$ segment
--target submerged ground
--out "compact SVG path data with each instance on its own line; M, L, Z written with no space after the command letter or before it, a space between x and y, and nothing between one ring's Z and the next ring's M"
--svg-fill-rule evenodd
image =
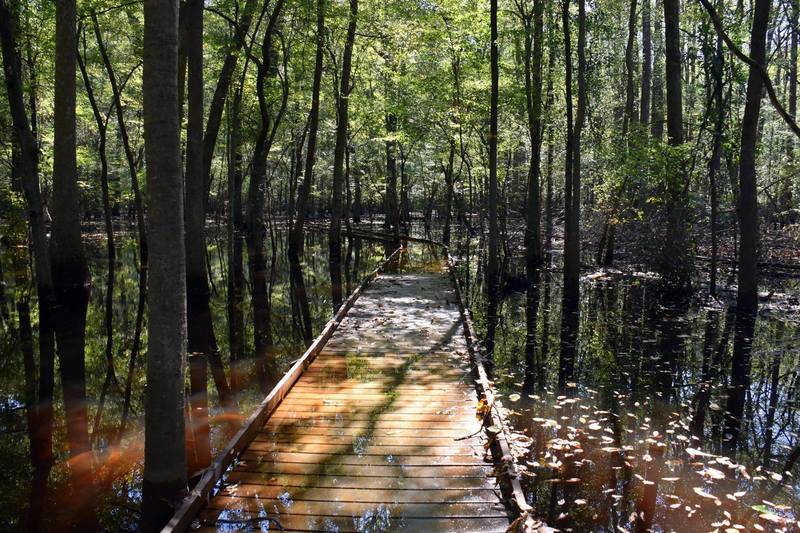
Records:
M650 499L655 502L654 530L798 530L798 482L785 468L799 442L800 380L798 278L768 278L752 344L751 387L748 391L741 449L733 459L722 455L725 438L721 422L730 372L732 333L731 292L722 291L719 299L709 299L699 293L677 305L660 299L654 277L631 266L614 272L586 270L582 278L581 317L575 378L562 393L555 389L559 347L561 273L558 255L542 275L535 300L538 309L534 359L525 361L525 310L530 301L514 274L524 269L512 252L497 318L494 357L494 378L510 420L527 493L537 515L556 528L579 530L629 530L639 508ZM105 333L103 323L105 262L102 237L90 243L94 285L88 318L87 349L88 396L95 401L90 407L90 427L95 427L100 494L97 503L105 530L134 530L137 521L141 479L142 406L144 379L141 353L134 369L132 419L119 445L113 439L120 426L123 398L119 387L110 386L100 419L96 403L106 378ZM24 376L8 298L0 338L0 391L2 402L0 528L18 530L31 501L49 504L53 530L70 520L71 503L64 461L67 455L62 407L57 405L55 439L58 461L45 486L28 489L31 476L24 411ZM277 231L275 242L275 279L272 296L272 329L277 360L284 369L305 350L290 282L283 232ZM135 239L131 236L121 238L114 301L114 370L120 382L126 374L130 356L137 290ZM325 232L310 232L303 270L315 335L332 313ZM485 253L483 243L461 232L451 248L481 335L487 334L481 263ZM210 231L208 258L213 285L212 302L216 334L225 362L230 351L225 231ZM352 238L346 244L346 293L383 259L384 243ZM245 418L261 397L253 365L246 360L236 367L241 408L236 421ZM223 415L210 382L213 444L216 450L225 442L230 415ZM246 353L252 352L253 332L248 291L243 299ZM6 295L27 288L7 284Z

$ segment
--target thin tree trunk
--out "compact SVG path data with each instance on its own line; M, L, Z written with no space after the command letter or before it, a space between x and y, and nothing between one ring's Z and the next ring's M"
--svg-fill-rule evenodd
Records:
M634 57L635 53L636 31L637 0L630 0L628 28L628 35L625 52L626 84L626 94L622 132L624 138L629 131L631 121L635 120L634 113L635 85L635 64Z
M717 177L721 167L722 144L724 132L725 112L723 97L723 69L724 57L722 45L722 40L718 35L716 45L716 53L712 70L714 81L715 124L711 158L709 165L710 221L711 254L709 288L710 295L715 296L717 287L719 203Z
M104 324L106 332L106 344L105 348L106 366L106 373L94 420L90 445L99 438L100 425L108 393L112 386L119 392L119 386L114 367L113 350L113 299L115 280L116 254L109 190L108 165L106 150L108 121L101 115L82 55L78 53L77 58L87 95L99 133L98 153L100 161L100 173L101 191L107 244L107 271Z
M685 166L677 161L672 175L666 180L665 191L666 230L663 243L660 245L661 255L658 260L658 267L668 290L673 293L681 293L689 289L691 281L691 252L689 243L686 189L688 177ZM684 143L682 89L682 79L681 75L682 63L680 33L680 0L663 0L665 29L666 81L667 133L669 145L678 148Z
M211 311L205 237L205 181L203 169L203 118L204 113L203 58L203 0L188 0L184 9L186 34L187 78L187 94L188 98L187 113L185 192L185 229L188 348L189 353L204 354L209 364L222 406L229 411L236 411L236 401L228 384L215 336Z
M757 67L766 65L766 33L771 2L767 0L755 0L750 47L750 54L756 65L749 68L746 101L741 127L742 134L740 146L739 179L739 199L737 210L740 239L739 250L737 304L737 316L735 328L733 358L731 365L731 377L726 407L725 434L731 436L723 444L727 453L734 453L737 447L744 409L745 398L750 384L751 350L758 303L758 268L757 263L759 239L758 194L756 178L756 149L758 138L758 128L762 91L762 81Z
M641 85L640 108L640 114L639 123L648 125L650 118L651 86L652 80L652 40L651 33L650 4L651 0L642 0L642 68Z
M306 154L305 169L296 205L296 215L289 244L288 253L291 260L299 261L303 254L304 244L304 224L309 208L309 203L316 157L317 139L319 124L321 79L323 68L323 52L325 44L325 0L317 0L317 19L315 64L312 91L311 107L308 120L308 142ZM306 338L309 344L312 338Z
M350 0L350 8L347 34L342 59L342 67L337 96L337 123L334 154L331 217L329 237L329 261L332 296L334 312L338 310L342 302L342 287L341 264L342 260L341 223L343 207L342 189L345 176L344 171L345 162L348 145L348 122L349 98L352 90L351 77L352 54L357 23L358 5L358 0Z
M31 96L32 107L30 123L26 112L20 59L17 53L17 42L12 23L15 19L5 0L0 0L0 42L3 58L4 79L15 137L20 150L18 173L18 180L25 197L33 252L39 314L39 374L36 437L31 445L33 469L43 475L45 485L53 460L52 438L53 426L53 406L55 339L54 328L55 298L45 222L44 211L39 179L39 153L35 135L35 98Z
M123 396L123 406L120 426L116 439L118 443L125 431L130 411L133 381L133 377L137 364L143 328L147 289L147 275L148 253L142 194L140 189L136 157L131 145L121 100L121 91L101 33L98 18L96 12L92 11L91 16L93 28L96 40L111 87L114 107L116 113L118 129L122 142L131 181L131 187L133 192L135 213L137 225L139 256L137 307L134 330L133 340Z
M800 29L798 25L800 21L800 0L790 0L790 18L788 30L791 34L790 45L788 81L789 85L788 96L788 112L791 118L796 119L797 109L798 40L800 36ZM781 225L792 224L798 220L795 212L790 173L785 172L781 185L780 199ZM787 150L788 167L792 168L795 158L795 138L791 135L787 141Z
M216 144L226 100L240 53L245 44L246 38L251 25L254 12L257 5L257 0L246 0L232 38L232 44L225 57L209 108L205 131L202 141L202 167L204 187L204 202L207 202L207 197L211 181L211 168Z
M386 161L386 181L384 211L385 215L384 220L384 231L393 235L395 242L392 244L399 245L399 210L397 190L397 171L396 144L395 135L397 131L397 117L393 112L388 112L385 119L387 136L388 138L385 143ZM387 100L390 98L387 93Z
M543 22L544 0L534 0L532 19L528 18L525 27L526 31L525 42L525 68L526 102L531 153L528 174L526 210L527 214L525 239L526 247L526 271L530 282L535 276L534 271L540 267L543 261L540 225L541 216L540 193L540 170L542 135L542 68L543 46Z
M497 302L500 277L500 242L498 212L498 181L497 160L498 138L498 104L499 82L498 23L498 0L490 0L490 73L491 83L490 106L490 120L488 141L489 159L488 193L489 242L488 246L487 271L488 306L487 311L487 353L491 369L493 359L494 341L494 328L497 322L498 307Z

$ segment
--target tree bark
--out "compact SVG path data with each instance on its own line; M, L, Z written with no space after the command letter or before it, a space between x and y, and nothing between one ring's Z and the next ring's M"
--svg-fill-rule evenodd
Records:
M329 260L332 296L334 312L338 311L343 299L341 267L342 257L341 228L341 221L343 210L343 184L345 180L344 170L346 154L348 147L348 122L349 98L352 90L351 77L352 54L357 23L358 5L358 0L350 0L350 7L347 32L342 59L342 67L336 103L337 111L337 121L334 154L331 215L329 238Z
M323 52L325 44L325 0L317 0L317 19L315 64L312 91L311 107L308 120L308 140L304 173L298 196L296 207L296 215L288 249L289 258L295 261L299 261L303 254L304 242L304 225L308 210L311 189L313 182L314 163L316 159L317 137L319 125L321 80L323 68ZM309 343L311 339L306 339Z
M85 334L90 285L90 275L82 244L80 220L80 191L78 185L76 149L76 61L77 41L75 0L57 0L56 5L56 31L53 151L53 191L51 203L52 222L50 247L52 272L57 305L55 326L59 367L63 391L72 478L78 501L86 502L86 507L79 512L79 526L88 529L97 526L93 508L90 449L86 395L85 354Z
M147 384L145 403L145 461L144 465L141 528L144 532L159 531L172 515L177 497L187 489L184 414L184 380L186 345L186 285L183 206L178 87L178 2L174 0L145 0L143 95L147 183L150 198L148 236L150 255L149 293L160 295L149 302Z
M680 293L689 289L691 281L690 277L692 266L688 230L686 189L688 177L683 161L675 161L665 184L665 201L666 231L663 242L660 246L661 254L657 265L669 292ZM670 146L677 148L684 144L683 121L680 26L680 0L664 0L666 72L667 135Z
M563 20L564 38L567 125L565 163L565 228L562 309L561 344L558 381L560 390L565 390L574 373L579 313L580 240L579 231L580 209L580 166L581 162L580 141L585 105L585 0L578 0L579 5L577 50L578 54L578 88L576 116L573 126L572 79L572 55L570 43L570 25L569 0L564 0L562 16Z
M739 165L739 197L737 212L740 239L739 250L737 308L731 376L726 407L725 434L731 436L723 444L727 453L734 453L737 447L746 396L750 383L751 351L758 303L758 268L757 264L759 239L758 194L756 175L756 149L758 138L758 127L762 93L762 81L758 67L766 66L766 33L769 20L770 0L756 0L754 6L750 48L751 57L756 64L750 66L748 78L745 108L741 126L740 160Z
M791 33L789 67L789 76L788 113L792 119L796 119L797 113L797 88L798 66L798 40L800 36L800 30L798 26L800 22L800 0L790 0L790 18L789 29ZM781 221L783 225L796 223L798 217L794 211L794 203L790 173L785 171L781 186L780 201L780 207L782 214ZM790 138L787 143L788 167L792 168L795 158L795 138Z
M30 122L26 113L21 66L13 21L17 20L5 0L0 0L0 42L3 58L4 79L16 142L19 147L19 165L14 168L19 177L15 180L21 186L26 202L34 261L35 278L39 311L39 369L38 400L36 408L36 439L31 442L32 464L46 485L47 475L53 463L52 434L53 430L53 399L55 346L54 319L56 302L55 297L42 198L39 179L39 153L35 135L33 106Z
M651 33L650 4L651 0L642 0L642 68L641 85L640 108L640 115L639 122L642 124L648 124L650 119L651 85L652 81L652 40Z
M525 239L526 245L526 266L529 283L535 277L534 271L540 267L543 261L540 225L541 216L540 193L540 171L542 136L542 71L543 43L543 22L544 0L534 0L532 18L526 23L525 52L526 101L531 152L528 174L526 210L527 214Z
M399 245L399 209L397 189L397 169L396 146L395 134L397 133L397 116L391 111L386 114L386 132L388 138L385 143L386 161L386 181L384 210L385 214L384 223L384 231L392 234L395 242L393 244ZM387 93L387 100L390 98Z
M204 354L211 370L222 407L229 411L236 411L236 401L230 390L216 340L210 305L210 295L206 256L205 227L205 192L206 186L203 168L203 128L204 106L203 53L203 0L188 0L184 9L186 34L187 78L187 104L185 216L186 283L187 297L188 349L189 353Z
M628 30L628 35L625 52L626 84L626 96L622 129L623 137L628 134L631 121L635 120L634 113L635 85L635 65L634 56L635 52L636 28L637 0L630 0Z
M225 57L209 108L205 131L202 141L202 169L205 194L203 201L207 201L211 178L211 167L215 148L226 100L240 53L243 47L252 22L253 14L257 5L257 0L247 0L242 10L241 16L235 28L231 46Z

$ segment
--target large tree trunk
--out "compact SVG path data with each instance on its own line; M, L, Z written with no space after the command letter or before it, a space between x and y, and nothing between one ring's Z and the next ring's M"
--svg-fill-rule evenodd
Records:
M341 267L342 257L341 230L341 221L343 209L343 184L345 180L344 166L348 147L348 123L349 97L352 89L351 74L352 54L357 22L358 0L350 0L350 9L348 26L342 60L342 68L336 103L337 109L337 123L334 154L331 217L329 239L329 260L332 296L334 311L338 311L343 299Z
M76 59L77 41L75 0L59 0L56 4L56 33L53 158L53 190L51 206L51 264L57 307L55 327L67 425L67 436L71 460L70 464L77 501L88 502L87 507L79 512L81 526L87 528L97 527L93 510L90 450L86 396L85 353L85 333L89 294L89 271L82 244L80 221L80 192L77 177L76 140Z
M766 65L766 31L769 20L770 0L755 0L750 47L750 55L756 65L749 68L745 108L741 128L739 175L739 199L737 210L740 239L739 250L737 308L731 376L726 407L725 434L731 437L723 443L727 452L734 453L737 447L746 396L750 383L751 350L758 303L758 269L757 265L759 237L758 196L756 173L756 149L758 138L758 128L762 91L762 82L758 68Z
M147 381L145 404L145 461L144 465L141 528L144 532L159 531L173 513L173 502L187 487L186 470L184 411L184 376L186 345L186 285L183 206L178 87L178 2L174 0L145 0L143 93L145 141L149 198L148 242L150 246L149 293L160 296L149 301Z
M185 192L185 229L188 348L189 353L204 354L210 367L222 406L229 411L236 411L236 401L231 392L217 345L210 305L210 295L206 257L205 228L205 183L203 171L203 120L204 116L203 55L203 0L188 0L184 11L186 31L187 77L187 93L188 101L187 112Z

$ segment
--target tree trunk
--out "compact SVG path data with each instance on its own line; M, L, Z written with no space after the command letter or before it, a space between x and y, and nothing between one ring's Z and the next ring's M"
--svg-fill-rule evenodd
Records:
M648 124L650 119L651 83L652 79L652 40L651 33L650 4L651 0L642 0L642 68L641 85L640 108L640 115L639 122L642 124Z
M651 133L653 138L660 141L663 137L664 121L664 70L663 55L662 51L664 42L664 37L662 26L663 10L659 9L659 4L665 0L655 0L655 8L653 11L655 18L653 25L654 30L652 42L656 52L654 56L653 69L652 94L651 119L650 121Z
M725 112L723 96L723 72L724 56L722 40L718 35L716 45L716 54L713 60L712 76L714 83L713 100L715 104L715 123L712 150L712 155L709 166L710 223L711 255L709 285L709 292L711 296L716 296L718 261L718 233L719 205L717 177L720 171L725 118Z
M675 162L674 175L668 177L665 188L666 231L664 241L660 247L661 255L657 265L669 292L678 293L688 290L691 282L690 277L692 268L689 245L686 189L688 176L683 162ZM680 24L680 0L664 0L666 73L667 136L670 146L679 147L684 143L682 94Z
M304 242L304 225L308 210L316 157L317 137L319 125L321 80L323 68L323 52L325 44L325 0L317 0L317 19L315 64L312 91L312 98L308 121L308 141L306 154L305 169L296 205L296 215L289 242L288 255L293 261L299 261L303 254Z
M147 383L145 403L145 460L144 465L141 528L144 532L159 531L174 513L174 502L187 487L186 470L184 411L184 367L186 348L186 304L184 231L178 87L178 1L146 0L144 7L144 61L143 82L145 143L149 200L148 242L150 246L149 293L160 296L149 301Z
M133 376L137 363L143 328L145 306L146 302L148 254L143 202L139 182L136 158L130 142L122 105L121 89L118 84L100 29L97 13L92 10L91 17L95 36L112 91L112 96L117 119L118 130L121 138L131 181L137 225L139 256L137 308L135 321L133 341L125 384L121 422L116 440L120 440L125 431L130 410L133 380Z
M756 149L758 138L758 126L762 93L762 82L758 67L750 65L744 114L742 118L739 171L739 199L737 209L740 240L739 245L737 308L731 376L726 407L725 434L731 436L723 444L727 453L734 453L737 447L746 396L750 383L751 351L758 304L758 269L757 264L759 239L758 232L758 194L756 178ZM766 63L766 31L769 20L770 0L755 0L750 47L750 55L756 65L764 67Z
M188 73L187 78L187 112L185 192L185 230L188 349L189 353L204 354L210 367L222 406L229 411L236 411L236 403L229 386L217 345L210 305L210 295L206 256L205 229L205 184L203 170L203 118L204 113L203 58L203 0L188 0L185 7L186 49Z
M53 403L55 347L54 320L56 302L54 291L43 204L39 179L39 153L35 135L35 104L32 108L30 123L25 108L21 67L14 30L12 23L15 19L5 0L0 0L0 43L2 47L4 78L16 142L19 147L19 163L14 172L20 177L15 180L21 187L25 197L32 245L39 312L39 379L35 443L31 442L32 464L46 485L47 475L53 462L52 436L53 428Z
M388 112L386 116L386 130L388 138L385 143L386 159L387 170L385 196L384 210L385 214L384 223L384 231L393 235L395 241L393 244L399 245L399 210L397 188L397 175L396 144L395 135L397 131L397 117L393 112Z
M267 159L276 130L286 104L287 93L284 89L281 107L273 120L271 106L267 101L265 84L268 76L272 75L273 41L278 19L282 11L284 0L278 0L272 12L262 40L261 59L257 74L256 86L259 108L259 116L260 124L254 149L248 195L247 231L246 235L248 251L249 270L252 286L254 337L256 368L262 392L266 393L270 385L277 377L277 369L274 358L274 346L271 328L271 310L268 289L268 282L264 241L264 217L266 190Z
M106 150L108 121L104 119L97 103L84 61L79 52L77 58L87 95L99 134L98 153L100 164L100 179L105 228L107 243L107 270L104 325L106 332L106 344L105 348L106 366L106 376L102 387L97 410L95 415L90 443L96 442L99 437L100 423L108 394L112 385L119 391L119 386L114 367L113 350L113 299L115 280L116 252L111 209L109 186L108 165Z
M202 169L205 194L203 201L207 201L207 197L211 180L211 167L215 148L227 96L231 85L239 54L244 46L252 21L253 14L257 5L257 0L247 0L243 8L237 25L234 30L233 43L225 57L209 108L205 132L202 141Z
M800 23L800 0L790 0L790 17L788 30L791 34L790 43L788 78L788 114L796 120L797 102L797 85L798 41L800 34L798 27ZM791 173L784 171L780 189L779 206L781 213L780 221L782 226L796 223L798 217L794 209L794 204L791 179ZM792 135L788 137L786 149L788 162L787 167L793 169L795 157L795 139Z
M87 507L79 512L80 526L88 529L97 526L93 508L90 449L86 395L85 354L85 333L90 285L90 275L82 244L80 221L80 191L78 185L76 147L76 61L77 41L75 0L59 0L56 4L56 32L53 158L53 191L51 205L52 224L50 245L53 280L57 304L55 327L66 417L72 476L77 501L86 502Z
M499 269L500 241L498 218L498 177L497 160L498 138L498 103L499 81L498 24L498 9L497 0L490 0L490 68L491 72L490 121L488 141L489 153L488 202L489 234L487 268L487 287L489 294L489 309L487 309L487 319L491 326L496 323L497 306L496 301L499 284L500 273ZM487 348L488 355L491 361L493 353L493 335L486 334L492 339L491 344Z
M534 278L534 271L542 265L542 250L540 226L541 213L540 196L540 171L542 136L542 68L543 46L543 22L544 0L534 0L532 20L526 24L525 63L526 104L527 108L529 136L531 145L531 153L528 174L526 209L527 214L525 240L526 246L526 269L529 282Z
M358 0L350 0L350 8L347 34L343 53L341 74L337 97L337 122L334 155L331 215L329 238L329 260L332 296L334 312L338 311L343 299L342 290L341 264L342 260L341 227L341 221L343 209L343 184L345 177L344 169L348 142L348 121L349 99L352 88L351 77L352 54L357 22L358 6Z
M561 344L558 381L560 390L565 390L567 383L572 379L574 372L579 314L580 239L579 232L580 208L580 166L581 162L580 139L585 109L585 0L578 0L579 7L578 53L578 101L574 126L572 118L572 54L570 44L570 27L569 0L564 3L562 16L563 18L565 55L567 124L565 162L565 228L562 309Z
M635 120L634 113L635 85L635 63L634 59L636 36L636 26L637 0L630 0L628 28L628 35L625 52L626 84L626 96L623 120L622 134L624 138L629 131L631 121Z

